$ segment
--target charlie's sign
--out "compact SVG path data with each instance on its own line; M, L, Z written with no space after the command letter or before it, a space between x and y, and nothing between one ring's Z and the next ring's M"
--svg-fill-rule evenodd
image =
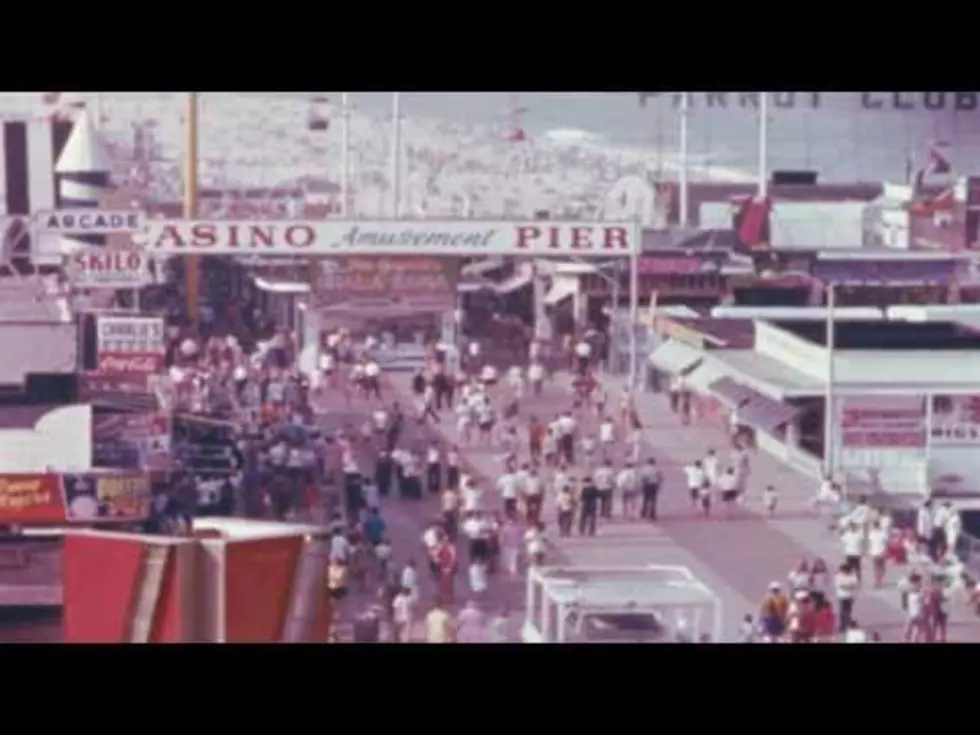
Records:
M143 226L141 213L134 211L110 211L83 209L70 209L47 212L43 212L36 216L34 226L37 230L51 232L62 232L68 234L83 234L102 235L138 232Z
M307 222L289 221L170 221L149 221L142 232L134 235L134 240L151 254L172 255L186 254L215 255L321 255L330 256L367 255L472 256L495 255L569 255L606 257L627 255L639 246L639 227L631 224L600 222L560 222L446 221L323 221Z

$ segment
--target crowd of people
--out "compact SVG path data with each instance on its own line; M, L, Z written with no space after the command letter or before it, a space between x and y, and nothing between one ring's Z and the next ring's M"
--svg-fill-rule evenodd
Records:
M610 397L597 369L601 357L593 339L568 337L558 351L574 376L568 406L552 415L534 415L525 399L541 394L557 364L550 346L531 340L524 360L500 365L485 356L485 343L472 338L456 362L443 345L432 342L427 366L412 378L412 401L388 393L372 337L338 330L326 336L318 373L305 376L298 368L294 335L265 326L257 333L202 336L173 328L166 383L174 415L185 417L185 428L175 432L176 467L166 492L158 494L148 527L171 532L202 512L288 519L319 505L334 529L328 587L343 620L358 609L345 603L352 590L376 603L391 640L431 640L504 640L507 612L486 593L495 580L517 580L525 565L547 563L553 542L549 536L595 536L610 519L656 522L663 477L659 463L644 449L642 421L629 391ZM961 592L980 606L980 594L957 557L960 516L946 504L924 503L910 528L897 527L886 512L846 502L840 487L828 479L820 487L813 502L841 541L840 560L802 559L784 580L773 581L756 615L745 616L740 637L746 641L871 641L877 637L858 622L864 591L884 586L889 568L901 569L896 589L907 620L905 639L910 642L945 641L950 597ZM734 515L750 488L753 447L740 432L733 432L730 448L710 449L682 469L693 515ZM398 548L387 531L384 509L388 501L426 502L438 508L416 548ZM327 436L317 428L313 405L319 399L327 406L356 406L366 421ZM499 474L482 478L467 467L462 455L470 448L488 448L500 458ZM759 488L766 513L777 514L780 500L775 487ZM555 529L546 529L541 512L548 505L554 510ZM442 420L449 414L457 445L436 437L453 433Z

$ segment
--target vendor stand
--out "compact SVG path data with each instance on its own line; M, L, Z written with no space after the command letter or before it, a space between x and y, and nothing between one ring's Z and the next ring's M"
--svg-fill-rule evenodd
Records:
M530 568L527 575L525 622L522 631L522 641L528 643L660 643L720 641L722 633L722 604L720 598L694 576L688 568L677 566L647 566L643 567L562 567Z

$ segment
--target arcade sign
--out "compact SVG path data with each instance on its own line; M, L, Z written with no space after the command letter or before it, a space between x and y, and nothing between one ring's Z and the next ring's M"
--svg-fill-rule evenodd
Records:
M34 229L43 232L60 232L77 235L83 234L104 235L139 232L144 226L142 213L130 210L110 211L78 208L44 212L37 214L34 219Z

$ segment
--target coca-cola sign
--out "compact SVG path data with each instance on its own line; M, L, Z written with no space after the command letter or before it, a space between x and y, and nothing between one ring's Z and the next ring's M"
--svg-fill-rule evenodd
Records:
M140 355L134 354L100 353L99 358L99 371L103 373L122 374L143 374L147 375L156 373L162 368L163 356L148 354Z
M126 376L143 377L160 372L163 367L165 348L165 321L159 317L127 316L99 316L97 321L97 373L104 376Z

